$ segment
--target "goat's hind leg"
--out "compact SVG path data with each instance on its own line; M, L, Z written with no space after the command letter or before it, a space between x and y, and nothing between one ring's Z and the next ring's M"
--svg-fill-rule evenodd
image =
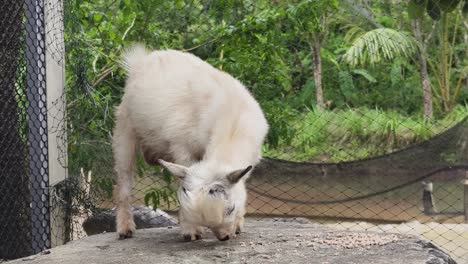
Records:
M115 170L117 174L117 187L114 194L117 206L116 217L116 225L120 240L123 239L132 237L136 229L131 208L131 194L133 178L135 173L136 138L134 130L125 112L120 106L117 112L116 126L114 130L113 141L113 150L114 154Z

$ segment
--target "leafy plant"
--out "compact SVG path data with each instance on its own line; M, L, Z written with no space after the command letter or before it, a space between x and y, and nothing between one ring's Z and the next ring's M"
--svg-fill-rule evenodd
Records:
M171 205L178 204L177 194L177 190L171 186L173 185L174 179L173 177L167 170L163 169L162 172L163 186L159 187L152 187L145 191L144 202L146 206L151 205L154 210L161 207L164 203L166 209L171 209Z
M440 110L446 113L450 112L455 105L460 94L462 86L462 80L468 75L468 70L464 67L457 71L453 69L453 65L455 54L455 42L457 37L459 24L461 24L466 11L455 12L457 7L463 4L462 8L466 9L467 5L465 0L411 0L408 6L408 12L412 18L419 19L424 19L424 11L426 11L429 17L434 21L437 26L437 48L434 50L435 56L426 58L433 74L432 77L434 79L433 86L438 88L433 90L437 100L436 105Z
M310 110L288 124L295 129L295 135L288 144L280 144L274 147L268 146L265 150L265 155L278 158L302 161L316 161L337 162L353 160L389 153L428 139L450 127L468 116L468 111L466 107L458 106L451 114L440 120L431 122L421 117L414 117L396 112L384 111L377 109L358 108L342 110L324 111Z
M344 61L352 66L364 65L369 64L370 66L386 61L390 61L398 57L403 57L408 58L412 56L416 50L417 46L413 38L407 33L388 28L378 28L364 33L358 37L352 42L351 46L342 57L343 61Z

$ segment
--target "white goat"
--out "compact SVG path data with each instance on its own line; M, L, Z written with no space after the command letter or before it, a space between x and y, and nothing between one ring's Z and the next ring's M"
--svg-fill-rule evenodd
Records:
M123 62L128 74L124 96L117 109L113 143L115 164L118 180L116 192L117 212L117 228L120 238L131 237L135 231L135 226L130 208L131 189L135 166L136 151L140 150L149 164L161 164L180 180L178 195L180 205L179 220L185 241L200 239L205 226L211 229L219 240L226 240L242 230L244 220L246 197L245 181L261 158L261 146L269 128L261 108L245 87L237 80L228 74L217 69L193 55L179 51L169 50L148 52L143 46L137 45L126 51L123 57Z

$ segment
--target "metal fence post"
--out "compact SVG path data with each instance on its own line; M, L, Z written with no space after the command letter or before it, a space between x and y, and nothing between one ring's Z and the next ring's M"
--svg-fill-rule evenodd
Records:
M62 186L67 176L67 163L66 124L65 107L66 103L65 94L65 73L64 22L64 15L63 0L47 0L44 7L45 38L46 78L47 107L48 143L48 158L50 197L50 221L51 243L51 247L64 244L67 240L67 221L69 216L67 214L67 204L63 202L63 198L58 187Z
M466 171L465 178L463 182L464 188L464 218L465 222L468 222L468 171Z
M425 214L429 215L437 213L437 208L436 210L433 194L433 183L429 181L423 181L423 206L424 210L423 210Z
M48 157L47 116L45 66L44 16L43 9L45 3L41 0L25 0L25 12L26 46L25 50L26 60L26 95L28 102L27 112L29 128L27 138L29 149L30 190L31 196L31 247L33 253L37 253L45 249L50 247L50 231L49 200Z

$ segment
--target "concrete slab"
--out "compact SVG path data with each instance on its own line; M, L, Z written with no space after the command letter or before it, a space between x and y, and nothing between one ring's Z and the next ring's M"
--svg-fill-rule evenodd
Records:
M217 240L208 232L203 240L192 242L184 242L177 227L167 227L138 230L134 238L118 241L116 233L108 233L91 236L54 248L47 252L33 256L8 262L8 264L28 263L33 264L79 264L168 263L283 263L287 264L298 263L334 263L361 264L366 263L381 264L393 263L420 264L455 263L450 256L430 243L413 236L367 232L349 231L340 231L316 224L291 222L253 221L246 224L245 233L228 241L222 242Z

